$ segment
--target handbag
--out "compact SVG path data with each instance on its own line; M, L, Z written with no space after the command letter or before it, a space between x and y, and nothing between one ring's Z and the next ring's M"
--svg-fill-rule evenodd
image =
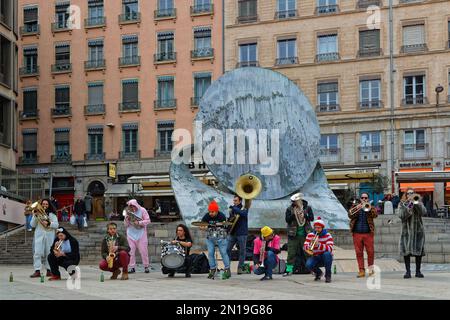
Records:
M71 225L75 225L76 223L76 218L74 214L73 213L70 217L70 220L69 221Z
M88 225L86 217L84 217L83 220L84 222L83 227L86 228L88 227Z

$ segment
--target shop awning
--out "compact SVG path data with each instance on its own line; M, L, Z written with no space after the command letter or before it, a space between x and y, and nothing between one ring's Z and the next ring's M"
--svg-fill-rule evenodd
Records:
M133 184L129 183L125 184L115 184L111 185L105 193L105 197L128 197L133 191ZM147 196L174 196L172 189L170 187L160 187L156 189L149 190L141 189L138 184L134 184L134 191L135 195L140 197Z
M129 178L127 182L130 183L138 184L142 185L143 190L157 190L167 188L171 191L171 186L170 179L169 175L154 175L150 176L134 176ZM214 176L209 172L204 173L196 173L192 175L206 184L210 184L210 181L216 180Z
M379 167L368 167L366 168L358 168L336 169L331 169L325 170L325 174L330 185L356 183L372 182L375 176L375 175L379 173Z
M404 192L409 188L413 188L415 191L430 192L434 191L434 182L441 182L450 181L450 173L444 174L444 171L432 171L432 168L410 168L408 169L400 169L400 172L395 173L397 183L400 183L400 191ZM447 178L444 176L447 175Z

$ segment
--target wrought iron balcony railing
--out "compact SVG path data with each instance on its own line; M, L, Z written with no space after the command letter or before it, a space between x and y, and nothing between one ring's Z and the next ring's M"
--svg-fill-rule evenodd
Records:
M338 13L339 11L339 6L337 5L328 5L324 6L317 6L315 11L316 13L316 15L320 15Z
M54 163L70 163L72 160L72 155L70 154L65 154L63 155L52 155L51 158L51 162Z
M336 163L340 162L340 157L341 151L340 153L340 148L321 148L320 151L320 161L323 163Z
M154 11L154 18L157 19L172 19L176 17L176 8L166 8L162 9L158 9Z
M59 62L57 63L52 65L52 73L68 73L72 72L72 63L66 62Z
M141 22L141 13L139 12L130 12L128 13L124 13L119 15L119 24L124 24L137 23Z
M19 73L21 77L35 76L39 75L39 70L40 72L39 66L24 66L26 67L22 67L19 69Z
M259 65L258 61L240 61L242 62L238 62L236 66L237 68L244 67L258 67Z
M39 110L31 110L33 111L27 110L29 111L21 111L19 115L19 119L22 120L34 120L39 119Z
M157 63L175 62L177 58L176 56L176 52L162 52L154 54L154 62Z
M53 117L69 117L72 115L71 110L71 108L69 104L63 104L56 106L57 107L51 109L52 118Z
M106 109L105 104L99 104L97 105L86 105L84 108L84 114L87 115L103 115L106 113Z
M20 35L22 36L26 36L39 35L40 33L40 25L38 24L28 24L30 25L25 25L20 27Z
M104 16L100 16L102 17L94 17L86 18L84 22L85 22L85 28L90 28L105 27L106 25L106 17Z
M421 144L402 144L402 160L427 159L429 158L429 146L426 142Z
M119 65L120 67L133 66L139 66L141 63L141 57L139 56L127 56L119 58Z
M362 57L368 57L381 56L382 54L382 52L381 48L373 48L369 49L363 49L358 51L358 57L364 58Z
M197 15L210 14L214 13L214 5L212 4L196 4L198 5L191 6L190 9L191 15Z
M409 53L424 52L428 51L428 48L426 43L421 43L423 44L404 45L401 48L401 52L404 53Z
M402 104L403 106L412 105L424 105L429 104L427 97L421 96L417 96L413 97L409 97L402 99Z
M316 55L316 62L324 62L335 61L340 59L339 54L338 52L331 52L329 53L320 53Z
M298 16L298 10L294 9L293 10L289 10L277 11L275 13L275 19L285 19L294 18Z
M362 110L371 109L375 109L382 108L383 106L383 104L381 100L374 99L372 100L363 101L359 102L359 108Z
M84 155L85 162L86 161L101 161L105 160L105 153L88 153Z
M359 161L382 161L383 159L383 146L379 145L374 145L372 146L362 146L358 147L359 159Z
M195 59L210 58L214 57L214 49L212 48L199 48L201 49L192 50L191 53L191 59Z
M172 109L176 108L177 104L177 99L157 99L159 100L154 100L154 108L155 110Z
M141 158L141 152L140 150L138 151L120 151L119 154L119 159L128 160L136 160Z
M137 112L141 111L141 103L140 101L137 101L133 102L125 102L119 103L119 112L123 113L124 112Z
M298 57L286 57L282 58L277 58L275 63L277 66L284 65L289 65L298 64Z
M85 70L102 70L106 68L106 60L104 59L99 59L95 60L91 60L85 61L84 68L85 66Z
M317 106L316 108L317 112L321 112L319 113L326 112L336 112L340 111L340 105L335 103L336 104L322 104Z

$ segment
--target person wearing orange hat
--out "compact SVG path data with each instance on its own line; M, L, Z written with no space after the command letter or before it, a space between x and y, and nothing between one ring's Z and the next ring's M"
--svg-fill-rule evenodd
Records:
M208 257L210 269L208 276L209 279L214 279L217 267L215 256L215 247L218 246L225 268L224 276L225 280L231 277L230 264L230 260L227 251L228 244L227 237L227 231L225 226L219 224L226 221L226 217L223 213L219 211L219 207L216 201L212 200L208 207L208 213L206 213L202 219L202 222L206 222L210 225L201 229L207 230L207 239Z
M254 239L254 245L253 254L254 268L254 272L257 276L264 273L264 277L259 280L263 281L268 280L272 280L272 276L273 270L276 266L279 260L277 255L281 252L280 245L281 238L277 235L275 235L273 230L270 227L266 226L261 229L261 236Z
M309 233L306 238L303 248L305 252L312 251L312 256L308 259L306 263L306 267L315 274L315 281L320 280L323 274L319 267L325 267L325 275L326 283L331 283L331 272L333 257L333 251L334 243L331 234L326 231L324 221L319 217L313 222L313 226L315 230L315 233ZM313 245L314 240L318 235L318 238L314 246Z

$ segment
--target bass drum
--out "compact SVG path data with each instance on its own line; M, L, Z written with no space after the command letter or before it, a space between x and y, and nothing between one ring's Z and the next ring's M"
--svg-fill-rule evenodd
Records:
M176 269L182 266L183 266L185 259L185 255L184 250L178 245L168 244L164 244L162 245L161 256L161 264L165 267L171 269Z

